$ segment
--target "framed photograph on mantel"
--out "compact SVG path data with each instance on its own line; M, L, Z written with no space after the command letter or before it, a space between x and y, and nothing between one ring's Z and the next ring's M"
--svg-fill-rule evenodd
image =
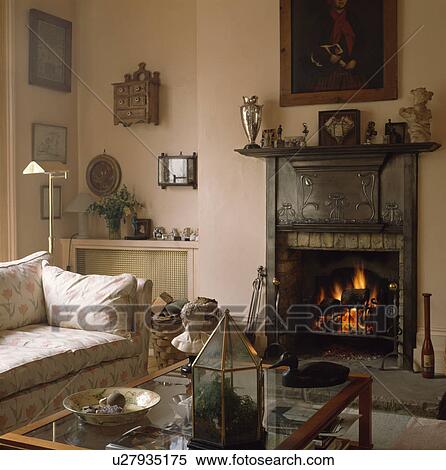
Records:
M397 0L281 0L281 106L288 106L390 100L398 98L397 25Z
M319 112L319 146L327 146L342 145L347 146L360 144L360 134L361 128L360 111L355 109L350 110L328 111L323 111Z
M36 85L64 92L71 92L72 39L72 23L68 21L35 9L31 9L29 13L29 84Z

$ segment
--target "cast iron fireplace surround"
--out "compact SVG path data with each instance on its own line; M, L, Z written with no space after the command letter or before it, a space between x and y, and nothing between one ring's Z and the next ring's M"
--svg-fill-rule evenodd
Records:
M388 273L381 272L379 278L397 283L403 335L404 368L412 369L417 330L417 305L418 159L421 154L437 150L441 144L428 142L412 144L387 144L327 147L241 149L236 151L245 156L264 158L267 164L266 186L267 202L267 305L274 305L275 295L274 278L279 278L281 286L280 316L284 325L291 305L307 301L316 302L317 295L303 294L304 276L310 272L301 261L306 259L307 267L313 252L321 267L326 265L324 254L332 260L335 252L340 253L340 259L358 258L369 259L376 267L379 259L384 260L379 271L388 266ZM296 214L295 224L279 225L277 212L284 202L292 204ZM275 313L270 309L267 333L270 344L275 340L273 329ZM285 335L287 346L295 340L296 332L293 328ZM330 294L325 294L329 302L333 300ZM370 270L361 268L371 276ZM316 272L314 279L320 279ZM360 333L368 330L365 326ZM366 289L365 295L370 296Z

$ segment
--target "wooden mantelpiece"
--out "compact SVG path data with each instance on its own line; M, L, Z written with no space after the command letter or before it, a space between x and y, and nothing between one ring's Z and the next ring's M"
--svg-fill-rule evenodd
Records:
M417 246L418 224L418 156L439 149L441 145L434 142L409 144L380 144L330 147L282 148L238 149L238 153L246 157L266 159L266 174L267 250L266 258L268 282L267 287L267 305L274 305L275 289L272 280L282 274L278 270L279 242L287 232L296 232L352 234L377 234L381 233L402 234L404 239L400 262L404 267L402 291L404 310L404 332L403 336L404 350L409 359L404 361L404 366L411 370L413 366L413 350L416 346L417 320ZM292 225L279 225L277 212L283 202L292 203L297 215L296 223ZM342 210L342 217L332 218L330 195L341 193L345 198L346 205ZM385 216L386 208L391 203L396 203L402 221L397 224L389 223ZM269 340L274 341L274 335L269 331ZM270 317L269 324L274 325L274 318Z

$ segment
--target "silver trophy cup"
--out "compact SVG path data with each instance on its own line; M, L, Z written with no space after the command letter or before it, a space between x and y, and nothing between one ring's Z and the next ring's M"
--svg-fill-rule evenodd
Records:
M247 137L250 143L244 147L246 149L256 149L261 147L255 142L261 128L263 105L257 105L258 97L256 96L249 97L243 96L244 105L240 107L241 113L241 117L244 130Z

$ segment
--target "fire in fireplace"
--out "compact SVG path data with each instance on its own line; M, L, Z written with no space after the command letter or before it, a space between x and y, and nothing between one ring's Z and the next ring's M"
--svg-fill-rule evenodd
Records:
M385 326L383 321L379 321L382 308L381 300L384 300L382 280L374 273L365 269L362 263L352 268L342 268L333 271L330 276L319 278L319 285L317 289L315 302L320 308L320 314L315 319L313 326L314 331L322 331L334 334L359 335L374 335L380 332L381 327Z
M399 290L402 281L398 251L384 250L380 251L354 250L334 250L292 247L284 243L279 266L282 283L280 317L286 319L287 347L304 357L320 356L330 351L342 350L342 356L357 357L382 357L398 348L397 342L402 333L400 294Z

